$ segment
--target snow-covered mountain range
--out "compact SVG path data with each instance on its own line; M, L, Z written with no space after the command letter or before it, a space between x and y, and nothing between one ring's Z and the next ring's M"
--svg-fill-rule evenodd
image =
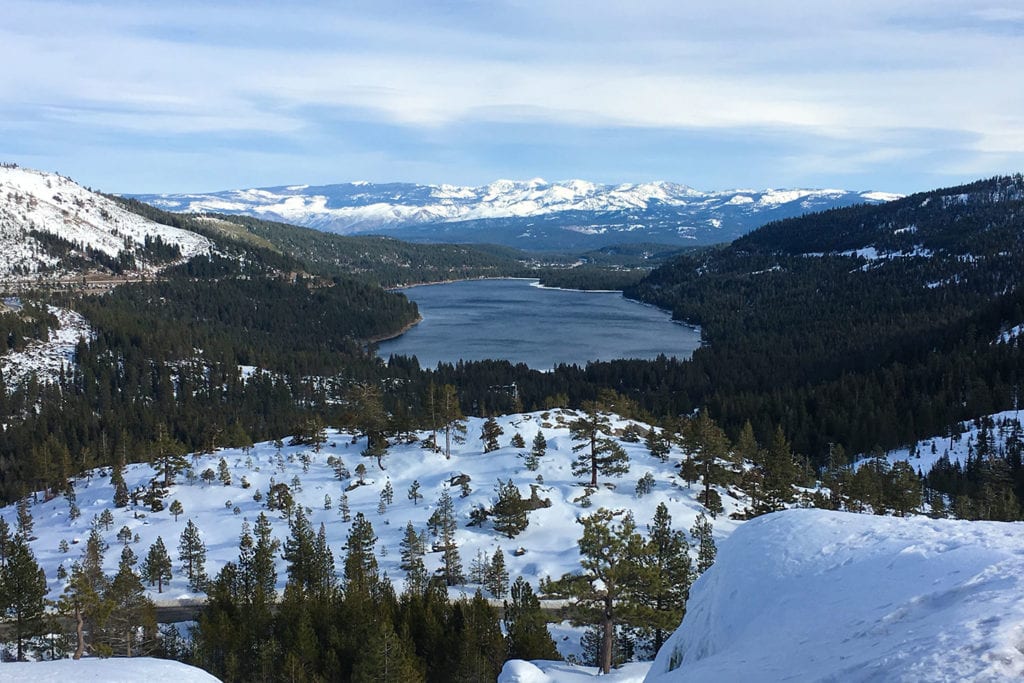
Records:
M345 234L382 233L413 241L497 243L528 249L598 247L618 243L655 242L675 244L705 244L729 241L769 221L859 203L879 203L899 197L887 192L859 192L837 189L735 190L704 192L682 184L663 182L605 185L579 180L549 182L538 178L526 181L499 180L479 187L401 183L376 184L361 182L318 186L296 185L195 194L146 194L133 197L166 210L181 212L242 214Z
M5 165L0 167L0 278L30 277L42 273L57 276L76 273L98 263L125 264L127 270L152 272L171 260L186 259L201 253L208 253L214 246L210 240L195 233L156 223L127 210L114 201L57 174ZM168 250L176 247L181 256L170 257Z

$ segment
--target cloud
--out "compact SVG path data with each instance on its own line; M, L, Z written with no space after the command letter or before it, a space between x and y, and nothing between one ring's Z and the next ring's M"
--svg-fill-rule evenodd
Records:
M34 131L42 139L57 127L78 129L86 138L108 138L112 134L185 138L250 133L315 151L317 135L347 135L337 120L407 129L427 140L459 127L490 125L497 131L519 124L556 129L683 132L764 131L846 147L863 147L857 169L886 162L893 149L917 150L916 143L902 139L907 131L929 130L952 135L972 158L1019 159L1024 150L1024 90L1014 87L1024 66L1018 31L1006 30L1022 13L1011 3L934 1L835 3L774 2L690 3L652 1L633 6L615 2L289 3L225 3L63 2L8 0L4 25L0 29L0 59L19 66L0 71L4 130ZM829 153L810 154L794 149L794 155L838 172L847 167ZM403 153L381 141L383 157L400 159Z

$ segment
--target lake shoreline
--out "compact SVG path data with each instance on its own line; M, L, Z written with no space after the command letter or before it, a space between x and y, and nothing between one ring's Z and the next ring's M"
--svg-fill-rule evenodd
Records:
M506 360L514 364L523 363L535 370L546 371L560 364L584 366L588 363L627 359L652 360L660 356L688 359L702 344L700 328L686 322L673 320L670 311L625 297L620 290L606 291L566 289L539 285L539 278L466 278L450 282L416 286L405 294L417 303L424 325L413 324L382 341L376 352L384 359L392 355L416 356L424 367L462 361Z

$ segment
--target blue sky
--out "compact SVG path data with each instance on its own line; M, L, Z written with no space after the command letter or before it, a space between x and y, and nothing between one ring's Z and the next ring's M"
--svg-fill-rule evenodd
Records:
M1024 7L1019 1L935 0L644 2L484 0L397 2L174 2L5 0L0 37L0 160L64 173L94 188L117 192L171 192L358 180L482 184L498 178L586 179L605 183L669 180L700 188L835 187L910 192L1024 168Z

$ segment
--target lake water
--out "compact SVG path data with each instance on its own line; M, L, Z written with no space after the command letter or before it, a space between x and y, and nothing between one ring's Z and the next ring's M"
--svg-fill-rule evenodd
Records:
M588 361L624 358L652 359L661 354L686 359L700 344L700 331L672 321L668 312L626 299L619 292L586 292L541 288L535 280L497 279L468 281L411 287L401 290L409 299L416 302L423 320L399 338L379 343L379 353L384 359L393 354L416 355L422 367L434 367L440 361L499 359L525 363L533 369L549 370L559 363L584 365Z

